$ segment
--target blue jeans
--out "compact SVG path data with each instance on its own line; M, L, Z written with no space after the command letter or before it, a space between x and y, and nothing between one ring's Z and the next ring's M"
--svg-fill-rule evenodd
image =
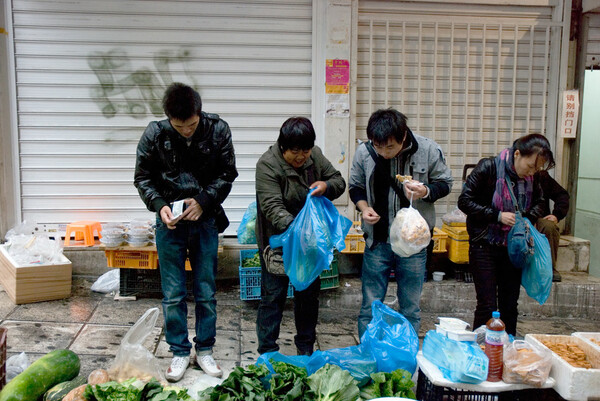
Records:
M398 310L410 323L418 334L420 326L420 301L426 268L427 250L425 249L416 254L409 257L400 257L393 252L389 243L375 242L372 248L366 247L364 253L362 271L362 292L363 298L358 320L358 326L359 338L363 335L372 318L371 304L376 300L384 301L386 295L390 272L394 270L397 283Z
M216 301L215 297L216 287L215 280L217 269L218 241L218 232L213 218L194 222L181 222L177 224L175 230L170 230L158 217L156 231L156 240L159 262L163 298L162 302L166 342L169 344L171 353L176 356L189 356L192 345L188 339L187 316L187 305L186 298L187 294L185 264L186 258L189 257L192 270L193 282L193 293L195 304L195 335L194 340L196 351L201 354L210 353L215 342L216 330Z
M261 298L258 310L256 328L258 340L258 354L280 350L277 342L280 332L280 328L288 290L289 280L288 275L276 275L269 273L266 269L261 249L259 253L262 267L261 278ZM309 355L313 352L316 339L316 327L318 319L320 284L320 278L318 277L306 290L294 292L294 312L295 324L297 333L294 338L295 345L301 354Z

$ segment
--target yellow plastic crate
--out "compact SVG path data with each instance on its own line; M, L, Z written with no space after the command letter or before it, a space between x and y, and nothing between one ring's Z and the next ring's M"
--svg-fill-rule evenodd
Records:
M105 250L105 255L107 259L107 266L114 268L146 269L158 269L158 255L156 250L139 250L117 249L112 249L110 250ZM185 265L185 270L191 271L191 266L188 258Z
M459 264L464 264L469 262L469 236L465 227L452 227L444 223L441 230L448 234L448 257L450 261Z
M433 253L442 253L447 252L447 246L448 234L440 229L436 227L434 227L433 241L434 241Z
M365 245L366 244L363 235L359 234L361 225L360 221L354 221L352 226L348 234L345 239L345 249L340 253L364 253Z

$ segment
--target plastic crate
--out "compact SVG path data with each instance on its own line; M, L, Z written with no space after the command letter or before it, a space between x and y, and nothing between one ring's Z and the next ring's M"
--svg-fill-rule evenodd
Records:
M158 252L154 250L143 251L139 250L115 249L117 250L105 250L105 254L107 259L107 266L114 268L148 269L158 269ZM187 260L186 258L185 269L191 272L191 266L188 258Z
M239 266L240 288L240 299L245 301L254 300L261 300L261 267L243 267ZM294 289L290 282L288 286L287 298L292 298L294 293Z
M0 327L0 391L6 383L6 361L7 333L8 329Z
M240 299L245 301L252 300L261 300L261 266L254 266L242 267L243 259L251 258L258 253L258 249L250 249L248 250L240 250L240 263L239 267L240 289ZM290 282L288 289L287 297L292 298L294 293L294 289Z
M119 279L120 277L119 296L131 296L157 298L162 298L160 271L157 269L137 269L125 268L120 270ZM193 294L192 272L188 271L186 273L186 284L189 296Z
M424 373L419 368L418 373L416 396L418 400L437 401L445 401L449 400L456 401L529 401L533 400L542 401L555 401L564 400L552 389L531 389L510 391L498 392L484 392L472 390L457 389L442 386L434 385Z
M320 288L321 290L337 288L340 286L339 276L331 276L329 277L320 279Z
M467 263L469 262L469 236L465 227L453 227L443 224L442 229L448 236L448 259L453 262L458 264Z
M335 277L339 276L338 262L337 253L334 252L334 256L330 266L330 269L326 270L323 271L320 275L321 280L326 279L331 277ZM320 287L323 288L323 286ZM327 287L330 288L332 287Z
M345 239L345 249L340 252L344 253L364 253L366 243L363 235L355 234L348 234Z
M108 267L117 268L149 269L157 269L158 265L158 257L156 251L144 251L122 250L105 250L105 253Z
M436 227L434 227L434 231L432 240L434 241L433 253L442 253L447 252L447 246L448 234L440 229Z

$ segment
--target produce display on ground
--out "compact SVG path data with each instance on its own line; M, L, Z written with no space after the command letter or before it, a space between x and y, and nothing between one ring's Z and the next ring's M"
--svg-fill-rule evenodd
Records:
M371 374L371 380L360 386L350 373L336 365L326 364L310 376L305 368L284 362L270 361L273 372L264 364L235 368L221 384L207 388L195 394L190 394L187 389L162 383L154 378L146 381L134 377L121 382L114 381L106 370L98 369L90 373L88 377L78 375L80 367L79 357L70 350L56 350L47 354L32 364L27 369L10 381L0 393L0 401L187 401L191 400L212 401L347 401L368 400L383 397L395 397L416 398L412 390L415 385L408 371L401 369L388 373L381 372Z

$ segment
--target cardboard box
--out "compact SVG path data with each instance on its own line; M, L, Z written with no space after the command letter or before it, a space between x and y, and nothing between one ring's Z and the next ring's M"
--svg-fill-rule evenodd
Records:
M541 341L548 341L553 344L576 344L585 354L587 359L591 364L593 368L589 369L575 367L562 358L557 353L552 352L552 367L549 375L557 381L554 388L562 397L568 400L586 400L590 397L596 397L600 395L600 352L591 345L582 339L574 336L534 334L527 334L524 341L535 344L548 349Z
M71 295L72 265L70 261L63 255L61 255L62 259L60 264L18 267L7 251L7 243L0 246L0 283L11 299L16 304L20 304L67 298Z

